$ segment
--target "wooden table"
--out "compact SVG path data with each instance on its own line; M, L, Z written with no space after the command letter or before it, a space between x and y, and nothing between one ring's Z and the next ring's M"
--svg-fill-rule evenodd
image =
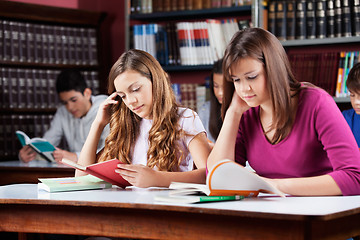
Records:
M36 184L17 184L0 187L0 230L12 232L68 234L115 237L158 239L324 239L344 239L360 235L360 196L344 197L267 197L251 198L239 201L197 204L171 204L154 202L154 195L168 194L168 190L148 190L140 189L124 190L117 188L101 190L65 192L61 193L48 193L38 190Z
M38 178L68 177L74 176L75 172L74 169L63 164L53 163L48 162L43 160L35 160L28 163L25 163L18 160L12 161L0 162L0 185L3 185L17 183L38 183Z

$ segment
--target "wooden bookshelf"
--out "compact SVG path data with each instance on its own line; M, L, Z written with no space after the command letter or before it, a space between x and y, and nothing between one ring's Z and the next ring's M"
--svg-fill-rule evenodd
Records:
M41 137L48 127L52 116L56 112L57 93L55 87L57 74L64 69L75 68L81 71L92 88L94 93L105 92L106 83L101 81L107 74L100 60L102 51L100 30L101 24L106 17L106 13L65 8L51 7L47 6L6 1L0 1L0 87L1 94L0 99L0 156L1 160L16 160L20 146L15 135L16 130L23 130L31 137Z

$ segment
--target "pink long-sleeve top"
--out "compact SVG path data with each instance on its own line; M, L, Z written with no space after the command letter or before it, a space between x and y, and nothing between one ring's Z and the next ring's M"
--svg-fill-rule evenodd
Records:
M235 157L236 162L244 165L247 160L252 168L261 176L269 178L285 178L319 176L320 175L329 174L336 182L344 195L356 195L360 194L360 152L354 137L349 127L333 99L329 94L322 90L317 88L303 88L299 94L299 102L295 121L290 133L287 137L277 144L271 145L264 135L260 121L259 114L259 107L252 108L243 114L240 123L236 142Z

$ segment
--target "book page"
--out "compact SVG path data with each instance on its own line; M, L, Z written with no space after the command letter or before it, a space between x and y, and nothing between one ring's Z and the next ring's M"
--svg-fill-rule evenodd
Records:
M217 190L224 190L247 191L255 191L272 193L276 194L280 196L284 196L284 194L276 188L253 172L251 172L239 164L233 161L229 160L223 160L213 167L209 172L207 179L207 184L209 187L210 191Z

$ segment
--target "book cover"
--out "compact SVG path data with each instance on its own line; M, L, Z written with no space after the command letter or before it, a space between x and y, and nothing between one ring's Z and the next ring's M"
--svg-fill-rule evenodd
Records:
M184 203L188 204L189 203L207 203L212 202L227 201L231 201L240 200L244 199L244 196L235 195L233 196L170 196L160 195L154 197L154 200L158 202L177 203Z
M61 162L76 169L80 170L87 173L97 177L101 179L114 185L116 185L122 188L125 188L126 186L130 186L131 184L123 178L120 174L115 172L115 169L117 169L117 165L122 163L117 159L113 159L106 161L98 163L93 164L88 166L83 166L72 161L67 159L63 158Z
M38 183L38 187L39 191L40 189L44 190L48 192L59 192L70 191L85 190L89 190L109 188L113 185L96 177L91 175L87 175L85 176L76 177L54 178L39 178L40 183Z
M178 182L174 182L170 184L169 188L175 190L169 193L172 195L180 195L204 193L208 196L232 196L237 195L247 197L256 197L261 192L275 194L282 197L286 196L279 190L256 174L248 170L242 166L230 160L224 160L219 162L207 173L206 184L182 183Z
M28 145L47 160L47 161L51 162L55 162L55 160L52 154L52 152L56 150L54 146L49 142L45 139L41 138L34 138L30 139L23 131L17 130L15 133L20 142L22 146Z

